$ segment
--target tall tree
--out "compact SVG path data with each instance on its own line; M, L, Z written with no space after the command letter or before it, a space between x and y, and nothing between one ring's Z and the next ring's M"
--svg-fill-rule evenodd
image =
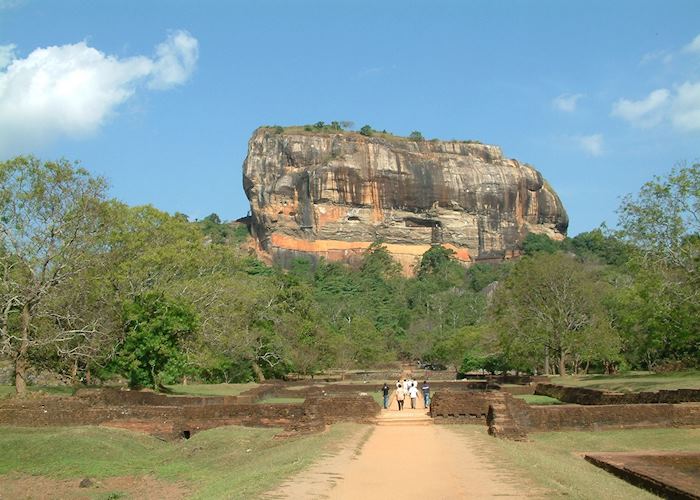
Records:
M3 280L0 286L2 314L0 318L0 349L14 360L16 392L20 394L26 392L30 350L47 345L60 349L78 338L90 337L99 331L99 325L76 314L69 314L57 305L56 294L93 263L95 254L99 252L99 236L103 228L105 181L101 178L92 176L84 169L67 161L43 162L33 157L18 157L0 164L0 271Z
M137 297L133 300L124 304L123 316L126 335L123 341L119 344L114 361L115 366L129 379L129 385L133 388L150 387L157 390L165 383L171 383L186 371L186 360L181 348L185 336L192 334L196 327L196 316L188 305L167 298L160 294L151 292Z
M621 237L639 251L629 265L634 280L625 287L618 303L620 319L629 335L628 342L631 350L636 351L635 359L650 368L664 362L682 363L696 367L700 361L700 268L700 163L674 169L665 177L657 177L644 184L637 196L625 196L618 211Z
M619 351L619 340L602 300L607 293L607 284L599 279L597 269L591 265L582 263L566 254L540 252L517 263L508 277L496 291L490 310L499 333L501 345L512 365L519 367L528 364L533 367L548 364L549 357L558 360L558 372L563 375L567 373L567 362L603 360L614 358Z

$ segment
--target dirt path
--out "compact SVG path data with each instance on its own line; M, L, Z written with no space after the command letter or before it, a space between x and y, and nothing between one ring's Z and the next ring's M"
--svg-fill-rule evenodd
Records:
M320 498L364 500L399 498L403 500L418 499L444 499L467 498L482 499L499 497L522 498L536 498L540 496L530 490L528 482L498 471L491 458L483 456L478 444L444 426L434 425L426 418L424 409L404 412L384 411L379 423L357 453L356 449L362 442L357 438L338 455L329 460L324 460L271 493L272 498L316 499Z

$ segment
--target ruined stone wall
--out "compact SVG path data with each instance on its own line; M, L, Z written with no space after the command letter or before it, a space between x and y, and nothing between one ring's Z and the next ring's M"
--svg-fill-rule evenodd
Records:
M691 403L683 404L661 404L611 405L591 405L587 406L569 405L537 406L532 405L526 409L520 408L512 413L519 426L529 431L590 430L633 428L677 427L686 426L700 426L700 404Z
M298 398L314 397L339 394L348 395L352 394L357 395L379 393L382 386L376 383L358 384L343 384L339 383L323 384L306 384L299 382L290 384L278 384L265 395L277 397ZM445 390L456 391L477 391L498 390L500 386L484 381L433 381L429 383L433 394L437 391ZM395 381L387 381L391 390L395 389ZM422 381L418 380L419 390L422 385Z
M29 400L7 400L0 403L0 425L41 426L102 425L146 432L166 438L172 438L223 425L235 425L310 429L315 431L321 429L327 424L343 421L368 422L379 414L380 408L371 396L355 394L315 396L307 398L304 403L290 404L270 404L241 402L241 398L203 397L171 397L147 392L108 390L99 391L93 390L84 392L82 397L51 397ZM267 393L272 384L257 392Z
M571 387L553 384L536 384L535 394L548 396L567 403L586 405L644 404L656 404L663 403L674 404L688 402L700 402L700 389L689 389L663 390L651 392L641 392L625 393L613 392L581 387Z
M500 389L501 391L506 392L512 395L531 395L535 393L535 385L515 385L513 386L501 386Z
M372 421L380 412L381 408L377 402L369 395L364 396L360 395L328 395L330 396L310 397L304 403L304 408L306 412L320 418L327 424L343 421L368 422Z
M99 425L122 421L132 422L149 421L161 424L165 423L176 424L181 427L206 427L204 422L222 419L227 422L218 425L284 426L303 415L303 404L200 404L191 406L172 404L161 406L138 404L101 405L90 399L67 397L65 398L47 398L35 400L4 402L0 407L0 425L41 426Z
M433 394L430 407L430 413L437 423L485 423L490 405L499 397L499 393L487 391L461 391L441 390Z

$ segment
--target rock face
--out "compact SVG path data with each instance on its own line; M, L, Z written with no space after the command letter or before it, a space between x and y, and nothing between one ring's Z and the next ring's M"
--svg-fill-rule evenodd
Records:
M243 170L245 191L251 205L251 228L260 252L284 266L299 256L348 261L358 258L373 242L381 240L409 275L431 245L440 244L453 250L457 259L467 264L480 261L498 261L520 256L521 243L528 232L544 234L553 239L563 239L568 225L568 217L558 196L533 167L504 157L499 147L468 142L412 141L391 136L367 137L352 132L314 133L295 129L282 131L261 127L252 136Z

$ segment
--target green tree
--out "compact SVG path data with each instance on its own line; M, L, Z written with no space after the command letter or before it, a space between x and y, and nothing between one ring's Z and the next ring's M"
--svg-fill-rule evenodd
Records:
M571 245L576 254L586 258L592 257L597 259L606 264L619 267L627 263L633 255L633 247L626 243L616 236L607 232L604 226L588 232L581 233L575 237L571 239Z
M132 301L124 304L123 314L125 338L117 348L114 363L118 370L129 379L129 387L151 387L158 391L163 383L171 383L186 371L186 359L181 348L184 338L192 334L196 327L196 316L189 307L182 303L169 299L158 293L149 293L135 297Z
M360 129L359 133L364 136L369 136L373 135L374 131L370 125L365 125Z
M549 372L549 358L558 359L558 370L561 375L567 374L567 362L576 369L580 364L598 360L616 359L619 353L619 336L613 328L603 300L609 293L609 286L600 278L599 269L590 264L582 263L563 253L550 254L541 252L531 257L524 258L517 263L508 277L497 289L489 310L499 334L500 347L512 366L523 367L528 365L533 368L544 365L545 372Z
M471 266L467 269L467 281L472 290L479 292L492 283L501 281L507 277L512 266L510 262L504 262L499 264L490 264L478 263Z
M98 241L105 222L103 205L106 182L102 179L91 176L86 170L65 160L45 163L34 157L18 157L0 164L0 272L2 276L0 287L0 350L14 361L16 392L22 395L26 390L30 351L42 346L50 346L60 351L77 341L100 334L100 325L82 317L81 311L73 309L69 312L57 307L61 302L55 298L70 281L96 263L95 257L100 251Z
M620 234L624 240L632 244L642 252L643 256L651 262L660 262L670 266L683 268L690 272L696 273L698 260L697 247L697 239L691 237L700 235L700 163L687 167L673 169L666 177L657 177L643 185L637 196L628 195L624 198L618 211L619 217Z
M523 251L525 255L533 255L539 252L543 252L552 254L562 249L562 244L549 238L547 235L542 234L528 233L523 242Z
M644 184L637 196L627 195L619 208L619 236L637 250L628 265L633 281L621 285L616 311L625 328L627 349L635 354L633 360L650 369L667 362L697 366L700 358L700 325L697 320L700 315L700 300L697 292L700 288L700 163L689 167L675 168L666 177L657 177Z
M420 131L413 131L409 134L408 138L413 141L422 141L425 139Z
M452 257L455 252L440 245L434 245L422 255L420 264L418 269L417 276L421 278L443 272L453 263Z

